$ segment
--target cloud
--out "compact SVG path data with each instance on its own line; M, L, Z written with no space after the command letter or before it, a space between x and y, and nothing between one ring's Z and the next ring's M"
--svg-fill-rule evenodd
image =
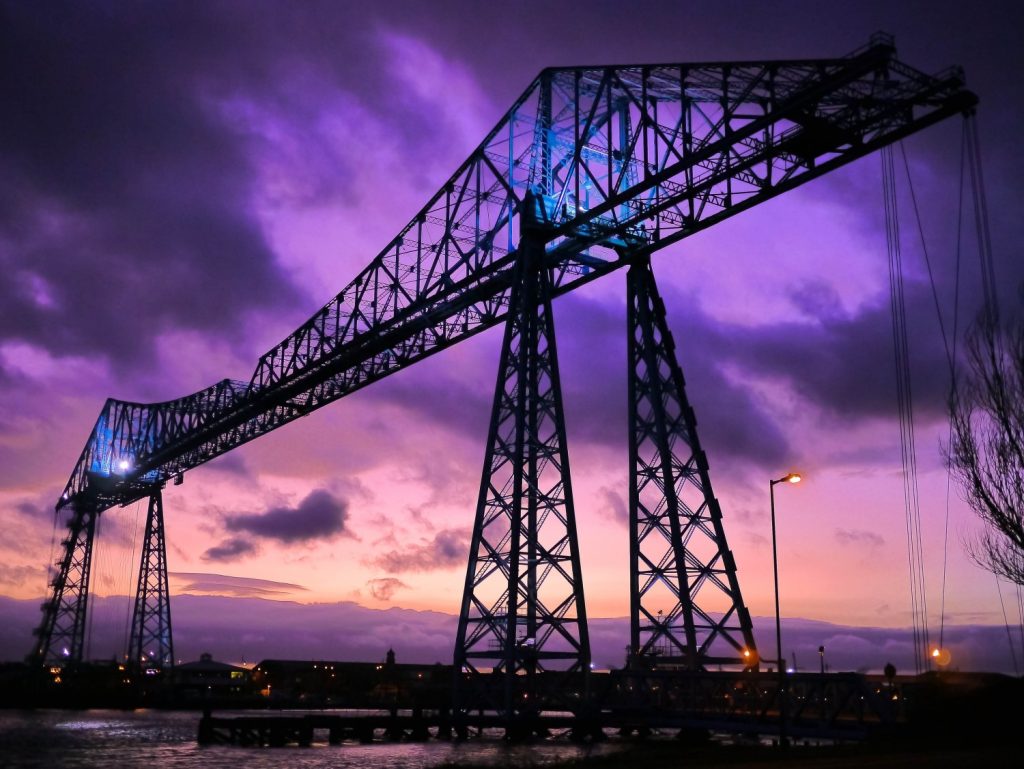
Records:
M173 593L212 594L239 597L273 597L284 596L297 592L305 592L309 590L301 585L262 579L239 577L209 573L169 572L169 579L186 584L174 587Z
M36 504L27 501L23 501L14 505L14 509L21 514L33 518L40 518L42 512Z
M835 537L842 545L862 545L872 548L882 547L885 543L884 538L875 532L864 530L850 530L839 528L835 529Z
M302 604L292 600L221 595L189 595L177 590L172 598L176 652L185 659L195 659L204 651L221 660L300 659L381 660L389 647L394 647L400 661L421 663L450 662L458 617L438 612L391 608L384 610L370 609L351 602ZM913 672L913 631L909 628L854 627L796 618L782 618L787 661L795 654L800 671L817 671L819 663L818 647L825 645L825 661L831 671L879 672L891 661L902 675ZM946 625L944 643L953 656L952 669L1014 672L1015 664L1003 625ZM0 595L0 659L18 659L26 652L26 643L39 619L38 600L17 600ZM123 654L125 597L96 596L89 601L93 616L92 647L97 658ZM589 623L593 657L599 667L621 667L629 630L628 618L590 618ZM243 589L247 582L258 588L301 590L301 586L209 574L171 574L172 578L193 578ZM763 654L774 648L774 617L753 617L757 643ZM377 600L390 601L390 591L409 587L393 577L367 583Z
M169 15L145 13L98 13L74 4L65 4L56 25L48 11L7 5L0 31L0 90L4 91L8 117L0 128L0 235L0 305L5 307L0 339L19 339L59 355L97 355L121 366L151 362L156 336L171 328L215 331L240 339L247 313L293 308L299 297L286 271L281 270L250 206L255 173L235 130L210 107L211 96L247 85L235 72L216 84L204 72L211 59L231 55L212 39L199 34L177 44L167 38L164 25L187 22L183 8L167 9ZM146 311L133 310L127 322L126 302L139 301ZM159 301L146 300L158 291Z
M431 571L465 564L468 557L468 547L469 531L465 529L445 529L437 533L432 540L411 546L403 550L392 550L373 560L375 564L393 573Z
M201 556L203 560L212 561L228 561L237 560L242 557L256 553L257 549L255 545L247 539L239 537L232 537L211 548L207 549Z
M629 512L626 502L623 498L622 494L610 487L603 487L598 490L598 496L600 504L599 511L615 521L624 522L628 522L629 518Z
M0 583L6 584L19 585L37 584L41 586L46 578L46 569L41 567L25 565L12 565L4 563L0 563Z
M346 500L336 499L328 490L314 490L295 507L280 507L272 508L263 513L245 514L226 517L226 524L234 531L247 532L256 536L275 540L288 544L313 540L320 540L350 533L347 528L348 506Z
M390 601L396 591L409 588L409 586L398 578L390 577L385 578L378 578L369 580L366 584L372 596L376 599L382 601Z

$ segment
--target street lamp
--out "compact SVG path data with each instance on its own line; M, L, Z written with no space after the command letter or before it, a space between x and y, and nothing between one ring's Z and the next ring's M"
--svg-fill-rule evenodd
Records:
M780 746L785 747L788 743L786 732L786 686L785 669L781 639L781 624L779 598L778 567L774 491L776 485L782 483L798 483L802 480L798 473L789 473L781 478L770 481L770 489L773 565L777 653L779 684L780 712Z

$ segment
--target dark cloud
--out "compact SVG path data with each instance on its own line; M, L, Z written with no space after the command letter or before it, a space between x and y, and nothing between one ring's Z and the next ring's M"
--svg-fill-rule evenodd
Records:
M235 532L247 532L256 536L280 541L288 544L312 540L325 539L344 534L350 534L347 528L348 505L345 500L335 498L331 493L325 490L314 490L295 507L280 507L272 508L263 513L235 515L226 517L226 525Z
M432 540L399 550L392 550L375 559L375 564L393 573L431 571L465 564L468 558L468 549L469 531L462 529L446 529L436 533Z
M884 538L876 532L864 530L852 530L837 528L835 532L836 539L842 544L847 545L861 545L870 548L877 548L883 546L885 542Z
M621 493L610 487L603 487L597 491L600 502L599 512L606 514L610 518L619 522L629 522L629 511L626 501Z
M848 315L833 309L817 313L814 319L803 322L787 322L748 328L724 325L705 329L714 333L720 356L741 365L745 373L783 382L802 398L833 417L849 422L866 418L896 418L896 388L890 307L887 297ZM907 283L905 293L915 416L930 420L945 417L949 384L949 368L929 289L922 283ZM826 306L833 302L828 292L821 293Z
M236 134L216 112L214 89L203 73L219 59L212 22L191 26L180 8L96 10L73 3L58 3L45 8L5 2L0 30L0 93L4 93L5 119L0 129L0 272L1 338L26 340L57 354L100 355L121 363L143 363L151 356L155 335L170 329L214 330L238 338L246 311L288 308L298 297L286 274L281 272L252 212L254 171ZM168 24L183 34L167 34Z
M19 513L25 516L36 519L40 519L45 509L40 509L40 507L34 503L25 501L14 504L14 509Z
M396 591L409 588L409 586L398 578L390 577L369 580L366 584L373 598L382 601L390 601L394 595Z
M232 537L211 548L207 549L201 556L204 561L233 561L258 552L254 543L247 539L239 537Z
M96 355L124 365L150 362L158 334L179 329L211 332L245 346L246 314L261 311L299 319L307 308L269 245L256 212L261 196L273 194L261 176L263 162L287 167L308 200L320 205L338 194L358 194L347 164L361 151L346 142L349 159L329 148L313 127L347 98L385 123L395 142L413 152L420 143L437 144L454 126L426 103L432 97L396 83L395 54L373 21L352 25L349 11L327 2L287 10L277 4L263 5L261 12L240 14L231 2L99 8L73 3L33 4L0 3L0 86L5 112L0 136L0 340L21 339L60 355Z

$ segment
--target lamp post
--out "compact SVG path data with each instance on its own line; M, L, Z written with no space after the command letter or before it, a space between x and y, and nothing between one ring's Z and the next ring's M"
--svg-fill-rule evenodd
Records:
M786 730L787 703L786 698L786 677L781 638L781 623L779 599L778 566L774 492L774 487L780 483L797 483L801 481L801 475L794 473L789 473L781 478L770 481L770 495L774 586L777 656L779 683L780 715L780 747L788 747L788 740Z

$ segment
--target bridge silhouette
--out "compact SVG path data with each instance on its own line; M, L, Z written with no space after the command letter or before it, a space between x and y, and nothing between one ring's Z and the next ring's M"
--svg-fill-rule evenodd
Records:
M627 269L630 603L629 669L648 698L668 671L685 672L707 702L737 702L711 672L718 668L734 688L739 674L766 681L735 566L651 264L653 253L955 114L970 113L977 102L957 68L931 77L897 60L892 39L879 34L858 52L836 59L551 68L542 71L463 164L368 266L304 324L261 357L249 382L226 380L175 401L147 404L108 399L55 507L67 514L67 533L30 659L51 666L81 661L85 642L91 560L99 515L113 506L149 499L128 653L131 666L168 669L174 661L162 490L193 468L500 323L504 333L454 653L454 713L486 712L506 723L526 723L546 712L583 713L590 705L590 651L565 430L552 302L557 297L619 269ZM745 691L762 693L748 709L762 717L786 697L785 684L752 684ZM832 702L863 695L863 682L847 686Z

